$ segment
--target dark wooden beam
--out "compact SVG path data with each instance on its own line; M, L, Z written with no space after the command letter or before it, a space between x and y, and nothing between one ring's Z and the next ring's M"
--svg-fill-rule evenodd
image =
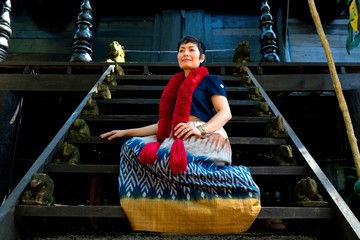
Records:
M8 90L13 91L57 91L61 92L66 91L79 91L88 92L101 75L102 74L83 74L79 75L75 74L44 74L40 75L24 74L0 74L0 91ZM265 91L334 91L331 76L328 74L270 74L268 75L254 75ZM350 73L346 74L338 74L343 90L347 90L360 89L360 73ZM122 76L122 80L128 78L133 79L135 76ZM117 86L119 89L121 86ZM153 90L149 88L148 90Z
M15 212L15 216L20 217L29 217L33 216L40 217L93 217L116 218L126 218L121 206L103 206L105 205L97 206L79 206L57 205L58 206L50 205L43 206L29 205L17 205ZM326 207L262 207L258 219L266 219L270 218L283 219L308 219L310 215L315 219L325 219L334 217L334 212L332 208Z
M55 172L78 173L92 173L113 174L119 174L119 165L115 165L83 164L73 165L67 164L48 164L44 166L44 172ZM272 175L304 175L306 170L304 166L268 166L264 167L260 166L249 166L249 171L250 169L252 175L267 175L265 176Z
M276 74L274 75L254 75L261 85L266 91L334 91L333 84L330 74ZM350 73L348 74L338 74L339 79L343 90L347 90L360 89L360 73Z
M81 74L80 76L75 74L57 74L53 75L49 74L36 75L28 74L1 74L0 83L0 91L36 91L55 92L53 91L63 92L74 91L89 92L89 91L100 77L102 74Z

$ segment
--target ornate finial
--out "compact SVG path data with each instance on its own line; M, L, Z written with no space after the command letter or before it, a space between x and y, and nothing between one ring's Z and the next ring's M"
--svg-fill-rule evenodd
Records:
M0 18L0 61L4 61L8 48L8 41L12 33L12 31L10 25L10 20L11 4L10 0L6 0L3 5L2 12L2 14Z
M270 7L268 4L268 0L262 0L262 4L261 9L262 14L260 18L260 24L259 28L263 31L262 32L260 36L261 49L260 51L262 55L262 57L261 61L264 62L280 62L280 59L277 53L278 48L277 43L277 38L275 33L272 28L274 24L272 15L270 13Z
M77 30L74 35L73 54L70 60L72 62L91 62L92 60L91 56L93 51L92 50L92 43L93 39L92 28L93 27L92 22L92 9L90 5L90 0L84 0L81 6L81 11L78 16L76 25L78 29Z

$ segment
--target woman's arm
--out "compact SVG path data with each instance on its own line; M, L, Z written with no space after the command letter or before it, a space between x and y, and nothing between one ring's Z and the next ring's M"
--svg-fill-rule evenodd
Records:
M221 95L213 95L211 99L216 113L210 120L203 125L204 128L207 134L215 131L219 129L225 125L232 117L231 110L228 101L226 97Z
M127 137L140 136L145 136L154 135L157 133L158 129L158 123L154 124L139 128L126 129L122 130L114 130L104 133L99 136L102 138L106 138L109 140L111 140L115 138Z
M225 125L232 117L230 107L228 101L226 97L221 95L213 95L211 99L216 113L209 121L202 125L206 133L211 133L219 129ZM175 136L184 140L188 138L193 135L200 137L202 136L200 129L192 126L187 125L187 123L180 123L175 126Z

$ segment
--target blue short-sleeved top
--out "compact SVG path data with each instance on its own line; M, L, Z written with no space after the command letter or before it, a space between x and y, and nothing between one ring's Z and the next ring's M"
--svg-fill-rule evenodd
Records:
M192 98L192 104L190 114L197 117L203 121L206 122L212 118L216 113L211 101L211 97L214 95L221 95L227 97L224 83L223 83L222 79L215 75L206 75L202 80L194 91Z

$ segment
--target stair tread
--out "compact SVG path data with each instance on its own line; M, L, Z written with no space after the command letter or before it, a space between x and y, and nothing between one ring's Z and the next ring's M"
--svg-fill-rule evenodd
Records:
M252 145L280 145L288 143L288 140L284 138L259 137L229 137L229 138L231 145L247 144ZM116 139L109 141L110 140L100 138L100 136L90 136L88 137L75 137L77 138L71 137L67 137L66 140L68 143L77 144L122 144L125 140L129 139L127 138Z
M135 83L138 81L150 80L153 81L163 82L166 84L173 75L167 75L163 74L159 75L154 74L150 75L138 74L126 74L124 75L120 75L116 76L117 82L121 84L121 81L124 80L131 80ZM238 76L233 76L230 74L226 75L221 75L221 79L226 82L227 81L231 82L231 81L240 83L240 77Z
M15 216L30 217L95 217L118 218L125 218L125 215L121 207L116 205L25 205L19 204L15 210ZM315 219L334 218L334 213L332 207L265 207L263 206L257 218L260 219L276 218L287 219Z
M111 99L96 99L96 102L99 104L147 104L158 104L160 103L160 99L150 98L113 98ZM253 100L229 100L229 104L232 105L237 105L254 106L261 101Z
M104 173L115 174L113 173L119 174L119 165L114 165L106 164L108 165L101 164L103 165L97 164L79 164L75 165L65 164L47 164L44 168L44 172L55 172L78 173ZM268 175L266 176L275 175L304 175L306 170L304 166L247 166L249 169L252 175Z
M125 85L109 86L109 89L115 91L158 91L162 91L164 88L164 86L150 85L129 85L127 84ZM229 86L225 88L227 92L231 91L240 92L247 92L248 90L248 88L247 87L235 86Z
M104 115L100 115L82 116L80 117L86 121L131 121L136 120L136 121L140 120L147 121L157 121L158 119L158 115L115 115L117 114L112 115L106 114L108 115ZM270 117L264 116L266 117L248 116L233 116L229 123L234 122L253 122L266 123L269 121Z

